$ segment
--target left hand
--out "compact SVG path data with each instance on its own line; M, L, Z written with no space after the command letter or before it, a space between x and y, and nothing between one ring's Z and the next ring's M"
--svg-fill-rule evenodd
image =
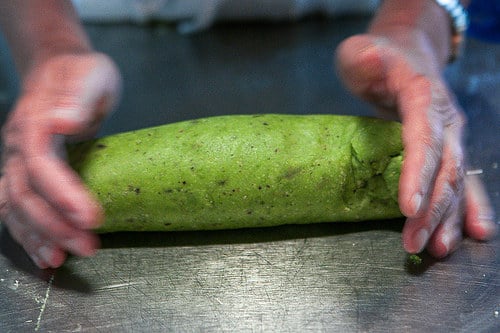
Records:
M463 231L474 239L485 240L492 238L496 233L497 226L494 220L494 214L482 182L475 176L466 176L464 155L463 132L466 121L463 113L456 103L431 55L430 44L415 31L404 31L392 36L382 37L368 34L351 37L340 45L337 52L337 58L339 73L345 84L354 94L370 102L384 115L400 118L403 128L402 137L405 153L399 185L399 203L401 211L407 218L402 234L404 249L410 253L417 253L426 248L434 257L443 257L454 251L461 241Z
M57 267L62 265L68 253L84 256L94 255L99 245L99 238L91 231L103 221L104 215L102 208L66 160L65 142L94 137L105 116L110 113L119 95L121 79L117 67L110 58L100 53L88 52L71 54L59 54L37 64L24 79L20 95L2 130L3 147L2 156L2 175L0 179L0 219L13 237L40 268Z

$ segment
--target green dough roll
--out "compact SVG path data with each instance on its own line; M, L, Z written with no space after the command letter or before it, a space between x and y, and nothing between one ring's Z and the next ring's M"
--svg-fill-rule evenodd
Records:
M397 201L398 183L403 153L400 124L373 118L353 116L260 114L219 116L186 121L112 135L68 146L69 161L105 209L106 219L97 232L198 230L227 229L341 221L355 221L396 218L401 216Z

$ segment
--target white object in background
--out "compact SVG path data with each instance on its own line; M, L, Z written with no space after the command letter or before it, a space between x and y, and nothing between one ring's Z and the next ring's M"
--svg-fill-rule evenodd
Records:
M379 4L379 0L73 0L76 9L83 21L104 22L118 22L123 21L142 22L150 20L160 20L179 23L179 30L183 32L191 32L206 28L218 20L240 20L259 19L276 20L297 19L313 13L320 13L330 16L336 16L344 14L368 14L373 13Z

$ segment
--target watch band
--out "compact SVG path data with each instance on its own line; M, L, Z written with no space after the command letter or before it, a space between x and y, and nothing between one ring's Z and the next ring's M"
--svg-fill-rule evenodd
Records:
M459 0L433 0L446 11L450 17L451 21L452 34L451 43L451 52L449 62L453 62L461 54L465 40L465 31L467 30L469 22L467 13L465 9L461 4Z

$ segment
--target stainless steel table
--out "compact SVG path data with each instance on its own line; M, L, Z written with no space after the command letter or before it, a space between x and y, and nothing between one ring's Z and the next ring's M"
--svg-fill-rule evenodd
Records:
M230 231L166 233L131 233L103 235L103 248L96 257L87 259L71 258L61 269L41 271L35 268L5 230L0 231L0 332L308 332L500 332L500 239L483 244L466 239L457 252L445 260L436 261L424 254L422 266L411 265L401 247L400 236L403 219L353 224L327 224ZM365 28L367 18L347 18L334 21L319 19L290 24L268 25L223 25L193 36L178 35L170 26L87 25L96 48L111 55L121 67L125 80L123 101L118 112L106 122L101 135L162 123L217 114L264 112L370 114L369 107L353 98L343 90L332 68L333 49L342 39ZM500 88L500 46L471 40L462 59L447 70L447 78L469 116L469 133L467 141L473 169L481 169L497 213L500 207L499 188Z

